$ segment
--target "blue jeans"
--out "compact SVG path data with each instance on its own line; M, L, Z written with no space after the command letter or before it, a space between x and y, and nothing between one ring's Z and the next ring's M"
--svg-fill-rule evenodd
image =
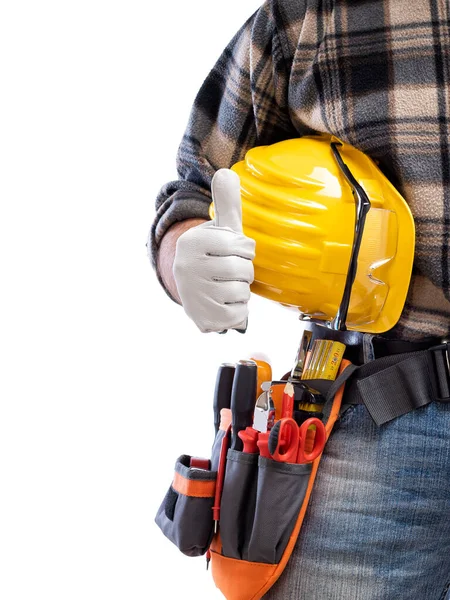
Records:
M295 549L282 576L265 596L264 600L444 600L450 585L450 404L433 403L379 427L374 424L364 406L351 406L336 424L322 460L306 517Z

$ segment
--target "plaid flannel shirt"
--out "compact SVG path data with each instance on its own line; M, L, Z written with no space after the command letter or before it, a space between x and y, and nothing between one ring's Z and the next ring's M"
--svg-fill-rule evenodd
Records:
M156 214L148 244L154 267L160 242L168 228L175 222L194 217L208 218L211 178L217 169L230 166L241 159L251 147L318 132L332 133L376 159L381 169L407 200L414 216L416 227L416 249L412 281L401 319L389 336L413 339L425 335L448 335L450 328L450 273L449 250L450 196L450 10L448 0L267 0L235 35L204 82L196 98L177 158L178 180L164 185L156 200Z

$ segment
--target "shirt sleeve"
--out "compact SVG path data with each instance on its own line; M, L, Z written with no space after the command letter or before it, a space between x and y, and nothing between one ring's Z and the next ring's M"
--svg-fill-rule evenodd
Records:
M290 53L285 40L284 20L276 0L267 0L248 20L232 39L202 85L195 100L177 155L177 171L180 178L163 186L156 199L156 215L150 232L147 246L153 266L157 272L157 255L161 240L170 226L177 222L190 218L209 218L208 210L211 199L210 184L215 171L224 167L228 168L244 157L247 150L255 146L269 144L295 136L296 132L289 118L288 101L288 83L292 60L285 56ZM158 272L159 282L164 286Z

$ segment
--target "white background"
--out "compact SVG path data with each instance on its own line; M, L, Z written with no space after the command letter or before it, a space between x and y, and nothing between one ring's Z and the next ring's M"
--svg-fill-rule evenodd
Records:
M182 453L208 456L213 437L212 396L218 364L247 357L255 350L270 356L276 378L291 368L301 331L295 313L253 296L248 334L202 334L160 288L146 255L146 236L154 215L154 199L162 184L176 177L175 156L196 91L226 44L259 4L257 0L220 3L203 0L186 2L114 1L3 1L0 16L1 219L0 224L1 303L0 522L0 599L70 600L175 598L220 599L203 560L185 557L161 534L153 518L171 480L175 458Z

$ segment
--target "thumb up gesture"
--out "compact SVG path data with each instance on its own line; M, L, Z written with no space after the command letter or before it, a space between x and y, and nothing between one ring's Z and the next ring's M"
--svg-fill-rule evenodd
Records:
M250 298L250 286L254 278L253 260L255 256L255 241L242 233L242 214L239 177L235 172L228 169L219 169L214 176L211 185L215 216L213 220L191 228L179 237L176 248L173 270L178 292L185 312L196 324L202 332L220 332L230 329L236 329L242 332L246 330L248 315L248 302Z

